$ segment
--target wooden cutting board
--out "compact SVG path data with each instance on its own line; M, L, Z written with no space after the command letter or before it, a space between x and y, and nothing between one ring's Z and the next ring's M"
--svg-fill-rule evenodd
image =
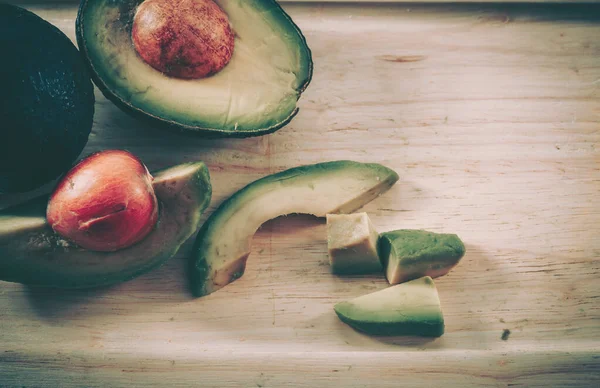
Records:
M339 159L379 162L397 170L402 179L391 191L365 207L377 229L419 228L460 234L469 251L457 268L437 281L448 332L440 339L372 338L358 333L338 321L332 309L334 303L387 287L383 276L340 278L328 273L324 221L306 216L288 216L266 223L256 235L246 274L240 280L203 299L191 298L184 273L189 244L165 266L142 277L109 289L76 292L40 289L0 282L0 387L200 386L205 387L425 387L436 386L453 387L594 387L600 385L600 14L599 6L353 5L304 3L284 5L305 34L314 56L315 78L300 102L301 113L285 128L269 136L240 140L200 140L154 130L122 113L98 93L94 128L85 154L105 148L126 148L138 154L152 169L201 158L210 166L215 196L207 214L238 188L264 175L302 164ZM75 4L44 4L27 6L74 38ZM25 197L0 196L0 208Z

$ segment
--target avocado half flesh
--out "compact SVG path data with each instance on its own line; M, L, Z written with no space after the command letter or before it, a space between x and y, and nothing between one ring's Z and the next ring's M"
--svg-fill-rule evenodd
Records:
M64 288L86 288L110 285L131 279L159 266L175 254L183 243L197 230L203 210L208 206L211 196L211 186L208 170L202 161L175 166L155 173L153 184L160 206L159 220L155 229L140 242L130 247L114 252L96 252L82 249L65 240L55 233L46 222L45 215L48 197L40 197L27 203L0 211L0 280L15 282L31 285Z
M411 335L430 337L440 337L444 332L444 320L437 290L433 280L427 276L394 286L347 301L336 304L333 308L341 321L366 334L388 336Z
M263 223L275 217L295 213L311 214L320 217L335 213L350 213L360 208L386 191L398 180L397 172L378 164L367 164L349 161L335 161L297 167L264 177L246 186L220 205L201 228L195 243L190 263L190 278L194 295L199 296L207 295L227 285L243 275L251 247L251 240L254 234Z
M245 137L261 135L275 131L289 122L298 111L296 104L302 92L309 84L312 74L311 53L301 32L275 0L214 0L225 12L236 35L234 53L228 65L215 75L200 79L179 79L167 76L146 64L136 52L131 37L133 19L140 0L82 0L78 13L76 31L78 44L90 67L93 80L105 96L125 111L178 131L194 133L206 137Z

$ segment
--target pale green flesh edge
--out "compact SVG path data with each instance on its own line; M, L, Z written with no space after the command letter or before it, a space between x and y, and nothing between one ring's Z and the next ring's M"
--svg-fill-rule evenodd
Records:
M0 280L22 283L32 285L66 288L84 288L104 286L131 279L160 265L174 255L182 244L197 230L203 210L207 207L211 197L211 188L208 170L204 164L200 162L175 166L155 173L153 185L161 207L159 221L155 229L142 241L128 248L114 252L94 252L77 247L56 235L47 224L45 218L46 197L41 197L20 206L3 210L0 214Z
M274 0L219 0L215 1L229 14L230 21L237 35L234 55L228 65L220 72L208 78L195 80L181 80L167 77L144 63L134 50L130 35L130 27L136 6L141 0L125 0L118 2L107 0L87 0L82 21L86 53L96 74L104 85L103 89L135 111L171 124L200 129L238 133L265 132L277 127L289 120L297 112L296 104L302 90L307 86L312 74L312 63L311 54L301 33Z
M311 214L320 217L334 213L350 213L360 208L386 191L398 180L398 176L394 171L377 164L366 164L349 161L335 161L291 169L261 179L252 183L239 191L221 205L204 224L197 237L191 261L190 275L192 283L192 291L197 296L207 295L228 284L241 276L244 272L246 259L250 252L251 238L262 223L281 215L297 213Z

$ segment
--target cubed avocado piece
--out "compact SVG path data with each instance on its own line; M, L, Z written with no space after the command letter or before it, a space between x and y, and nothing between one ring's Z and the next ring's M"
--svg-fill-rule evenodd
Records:
M387 280L391 284L397 284L424 276L435 278L446 274L458 263L465 253L465 246L456 234L442 234L420 230L411 230L405 229L382 233L379 238L378 245L379 256L384 267Z
M444 332L444 320L436 287L431 277L427 276L397 285L344 302L336 304L334 309L340 320L359 331L370 335L383 336L393 336L410 335L430 337L440 337Z
M345 214L328 214L326 218L327 220L327 234L328 250L332 274L365 274L382 271L382 266L377 251L378 234L371 222L367 214L363 213Z
M196 232L200 224L201 215L210 202L212 192L208 168L201 162L193 162L174 166L154 173L153 187L159 203L159 218L155 227L143 240L129 247L112 252L103 252L87 250L77 246L56 234L48 224L45 216L48 197L43 196L17 206L0 211L0 280L21 283L34 286L43 286L61 288L88 288L111 285L128 280L147 272L159 266L175 255L183 243Z
M276 0L213 0L226 16L234 36L234 47L230 61L223 69L207 77L187 79L170 76L149 65L136 50L132 33L137 13L147 0L82 0L77 17L76 30L77 41L95 83L104 95L124 111L160 127L204 137L245 137L262 135L273 132L287 124L298 112L297 101L312 79L313 65L311 52L301 31ZM163 25L162 32L155 37L160 43L160 55L166 58L173 56L179 59L178 67L186 65L187 59L184 54L189 51L203 52L201 46L185 44L173 53L176 45L169 43L189 34L174 33L167 17L153 21L156 26ZM210 24L213 18L209 16L199 25ZM189 32L190 36L197 35L200 31L196 27ZM174 10L182 1L172 1ZM222 45L218 51L227 49Z
M237 279L243 275L250 252L252 236L263 223L275 217L296 213L310 214L320 217L336 213L352 213L390 189L399 178L396 172L382 165L373 163L363 163L341 160L296 167L267 176L251 183L237 192L223 203L211 215L199 231L190 261L190 277L193 293L197 296L204 296L216 291Z

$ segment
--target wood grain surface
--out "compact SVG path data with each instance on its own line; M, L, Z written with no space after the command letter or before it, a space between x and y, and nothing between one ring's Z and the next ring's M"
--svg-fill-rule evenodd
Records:
M300 102L301 112L289 126L272 135L242 140L200 140L157 131L125 115L98 93L94 129L85 153L107 148L126 148L138 154L152 169L197 159L206 161L212 174L214 198L207 215L231 193L261 176L300 164L339 159L379 162L395 169L402 178L392 190L365 207L378 231L414 227L459 234L469 250L459 266L437 282L446 321L446 334L439 339L373 338L358 333L340 322L331 308L337 302L386 287L384 276L332 277L327 262L324 221L306 216L283 217L266 223L253 239L253 250L245 277L206 298L192 299L184 273L190 243L162 268L130 282L107 289L77 292L29 288L18 284L0 283L0 387L200 386L205 387L509 387L598 387L600 383L600 12L599 6L355 5L287 4L286 8L305 33L314 56L316 76ZM47 5L27 6L74 38L75 5ZM0 208L26 197L14 195L0 197Z

